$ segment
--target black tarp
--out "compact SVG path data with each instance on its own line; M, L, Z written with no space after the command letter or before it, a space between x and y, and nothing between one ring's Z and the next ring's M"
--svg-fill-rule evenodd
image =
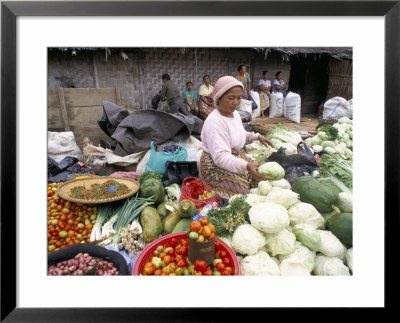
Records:
M103 115L98 121L99 127L113 140L111 146L117 156L124 156L146 150L150 148L150 144L153 140L156 145L161 144L169 140L177 142L185 140L192 135L199 138L203 124L202 120L194 116L187 116L180 113L172 114L160 111L152 110L140 110L130 114L123 108L113 103L105 101L103 104Z

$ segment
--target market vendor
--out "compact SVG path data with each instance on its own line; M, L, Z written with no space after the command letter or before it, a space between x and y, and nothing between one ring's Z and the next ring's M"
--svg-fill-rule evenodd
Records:
M262 76L262 78L260 79L258 84L260 92L259 91L260 97L260 104L261 116L266 116L266 113L270 105L270 100L271 82L269 79L269 72L267 71L263 71Z
M241 118L237 110L242 97L243 84L232 76L224 76L217 80L211 95L216 103L217 107L208 117L203 126L201 136L203 152L200 159L202 179L210 185L225 201L235 194L248 194L251 188L256 186L258 182L264 179L257 171L260 164L246 156L243 147L253 141L258 140L266 146L272 146L271 142L260 134L245 131Z
M162 74L162 83L163 83L161 91L159 92L159 96L161 100L167 100L169 105L170 113L177 113L179 112L186 115L191 115L187 110L184 105L184 103L179 90L175 84L171 80L169 74Z
M204 120L206 119L211 112L215 109L215 105L213 100L210 95L211 94L213 90L213 86L211 84L211 80L209 75L204 75L203 78L203 83L199 88L199 117Z
M272 84L272 93L278 93L278 92L282 93L284 97L286 96L287 92L287 86L283 80L283 73L280 71L278 71L275 75L276 78L275 79Z
M243 85L242 98L248 100L250 95L250 88L251 80L249 75L246 71L246 66L244 65L239 65L238 69L237 67L238 73L236 79L240 81Z

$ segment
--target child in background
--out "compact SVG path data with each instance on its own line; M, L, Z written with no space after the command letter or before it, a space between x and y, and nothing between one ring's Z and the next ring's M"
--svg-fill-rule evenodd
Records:
M197 100L197 95L196 91L193 90L193 83L189 81L186 84L187 89L183 91L182 97L184 101L185 106L186 110L196 116L198 115L199 109L196 104Z

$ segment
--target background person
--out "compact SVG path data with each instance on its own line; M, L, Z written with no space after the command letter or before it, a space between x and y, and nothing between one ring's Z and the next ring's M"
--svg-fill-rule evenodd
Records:
M280 71L278 71L275 76L277 76L276 77L272 84L272 93L276 93L278 92L282 93L284 97L286 96L287 92L287 86L283 80L283 73Z
M200 170L203 180L209 184L223 199L227 200L232 196L238 194L249 194L250 188L256 186L259 181L265 180L256 170L261 164L247 157L243 149L244 145L252 142L258 140L267 146L272 144L269 140L257 133L245 131L240 115L236 109L239 105L242 97L243 84L233 77L229 76L223 76L216 82L212 95L218 107L207 117L202 128L201 138L203 150L200 160Z
M269 99L271 88L271 82L269 79L269 72L267 71L263 71L262 75L262 79L260 79L258 84L260 91L260 104L261 116L266 116L266 112L267 112L270 105L270 99Z
M251 82L249 74L246 71L246 66L244 65L239 65L238 69L238 73L236 77L236 79L240 81L243 85L243 89L242 98L247 100L249 99Z
M184 105L184 103L179 91L175 84L172 83L168 74L163 74L162 77L162 84L163 82L162 88L159 94L159 97L163 100L167 100L169 105L170 113L176 113L180 112L183 114L187 115L191 115L187 110Z
M197 95L196 91L193 90L193 83L190 81L186 83L186 88L183 92L182 97L183 98L186 110L194 115L198 116L199 109L197 106Z
M211 84L210 76L208 75L204 75L203 78L203 83L199 88L199 117L204 120L207 118L207 117L215 108L214 100L210 96L213 90L213 86Z

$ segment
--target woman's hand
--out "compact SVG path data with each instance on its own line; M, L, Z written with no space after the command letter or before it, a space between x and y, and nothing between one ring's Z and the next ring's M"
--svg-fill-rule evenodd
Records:
M258 139L261 143L267 147L270 146L270 147L274 147L274 146L271 141L264 137L265 136L259 135L258 134Z
M255 161L252 161L248 162L246 167L250 175L251 175L253 179L260 181L265 180L265 178L260 174L259 174L257 170L260 165L261 167L261 164Z

